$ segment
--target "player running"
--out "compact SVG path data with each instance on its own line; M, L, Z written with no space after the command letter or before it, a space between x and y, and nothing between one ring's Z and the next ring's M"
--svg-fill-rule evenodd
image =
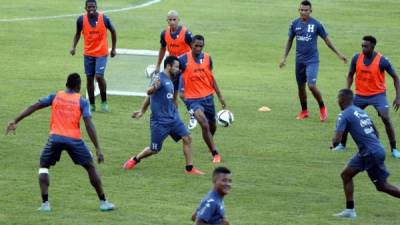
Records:
M385 153L384 148L378 137L378 133L372 121L365 111L354 105L353 104L353 92L349 89L343 89L339 91L338 98L339 105L342 111L337 118L336 131L332 141L332 147L337 146L339 144L345 130L348 130L356 143L358 148L358 153L355 154L344 169L341 174L346 201L346 209L335 215L339 217L356 218L356 213L354 206L353 192L354 192L353 178L359 173L366 170L371 180L375 185L377 190L381 192L384 192L395 197L400 198L400 189L388 183L387 180L389 174L384 163L385 157Z
M284 67L286 63L286 60L292 46L293 40L296 37L296 79L298 87L298 94L302 110L295 119L302 120L310 116L307 105L307 101L306 82L309 89L319 104L320 112L320 121L323 122L327 120L328 116L328 112L323 100L320 92L316 85L319 66L319 55L317 47L317 39L319 35L324 40L326 44L339 58L341 60L347 63L347 58L343 55L335 48L323 26L320 22L310 16L312 9L311 1L305 0L300 3L299 11L300 17L292 22L289 29L289 38L286 45L284 56L279 65L280 69Z
M99 145L94 125L91 119L91 115L88 102L79 94L81 86L81 79L78 73L73 73L68 76L66 85L67 89L64 91L59 91L55 94L51 94L38 102L30 106L13 120L9 122L5 133L15 132L17 124L26 117L38 110L46 107L51 106L50 135L48 141L41 154L40 159L39 182L42 198L42 204L38 211L47 212L51 211L50 204L48 198L48 188L50 183L49 172L49 168L55 165L60 159L62 151L66 150L75 164L80 165L85 168L89 176L90 182L95 189L100 200L100 211L108 211L116 208L113 204L108 202L103 191L101 179L96 170L91 153L81 138L80 123L81 116L83 118L87 132L96 149L96 154L98 163L104 162L104 157Z
M389 104L386 97L385 70L392 77L395 89L396 89L396 97L393 102L394 110L397 111L400 105L400 87L399 78L395 70L388 59L379 53L374 51L377 41L375 37L371 36L364 36L362 42L362 52L357 54L353 57L347 78L347 87L351 88L355 76L355 94L354 104L364 110L367 106L372 105L376 110L384 123L391 149L391 153L394 158L400 158L400 152L397 150L395 132L389 114ZM341 142L334 150L344 150L346 145L347 137L347 133L345 133Z
M143 159L161 151L163 142L169 134L176 142L182 139L183 143L183 150L186 162L185 173L190 174L205 174L193 166L192 161L192 157L191 138L189 133L185 126L179 117L179 113L173 99L174 89L173 84L171 79L179 74L179 62L177 57L173 56L168 56L164 61L164 71L153 77L152 83L147 92L150 97L150 104L152 113L150 118L151 140L150 146L144 148L144 150L124 163L123 168L128 170L133 168ZM141 110L133 113L132 117L136 118L140 118L147 109L147 104L144 104Z
M213 172L212 178L213 188L202 200L199 206L196 210L192 215L192 221L194 221L196 225L205 225L209 224L216 225L214 224L223 225L230 225L225 216L224 203L223 199L230 191L232 183L231 173L230 170L224 167L217 167Z

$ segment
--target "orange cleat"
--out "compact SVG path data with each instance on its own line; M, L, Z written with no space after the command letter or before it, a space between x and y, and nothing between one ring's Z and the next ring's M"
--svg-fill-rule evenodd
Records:
M309 117L309 112L308 110L304 110L302 111L298 114L296 118L297 120L301 120L305 119Z
M189 171L185 170L185 173L188 174L201 175L205 174L205 173L201 171L194 167L193 166L192 170Z
M134 168L137 164L137 162L135 160L131 159L130 159L126 161L123 166L123 169L128 170L130 170Z
M320 121L323 122L327 120L328 116L328 112L326 107L325 106L321 108L320 109Z
M221 161L221 156L219 154L215 154L217 155L214 155L212 162L217 164L218 163L222 162Z

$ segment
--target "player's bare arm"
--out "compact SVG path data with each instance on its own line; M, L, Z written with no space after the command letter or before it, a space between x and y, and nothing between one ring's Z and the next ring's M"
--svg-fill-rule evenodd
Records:
M143 115L147 110L150 104L150 98L151 97L147 96L146 97L142 104L141 109L133 112L132 117L133 118L138 119L142 117Z
M285 50L284 56L283 57L280 63L279 62L279 67L282 68L286 65L286 63L287 57L291 49L293 42L293 38L289 38L286 45Z
M348 59L347 61L346 55L345 57L341 52L339 52L331 41L329 37L328 36L324 38L324 40L327 46L337 55L339 59L343 61L343 62L347 64Z
M27 108L22 112L13 120L9 122L6 128L6 135L10 133L11 131L14 135L15 134L17 123L30 115L34 112L38 110L47 107L38 102L32 105Z
M225 102L225 100L223 96L220 91L219 87L215 79L214 80L214 89L217 95L223 109L227 108L227 106Z
M395 111L399 111L398 110L400 106L400 81L398 76L396 72L394 70L393 73L387 73L392 77L394 85L396 92L396 96L393 102L393 106Z
M95 127L91 119L91 117L87 117L83 118L87 132L91 140L94 145L96 150L96 154L98 162L99 163L105 162L104 161L104 157L99 145L97 136L96 132Z
M333 138L332 139L332 144L330 148L331 148L331 149L335 147L341 143L342 137L344 132L335 132L335 134Z

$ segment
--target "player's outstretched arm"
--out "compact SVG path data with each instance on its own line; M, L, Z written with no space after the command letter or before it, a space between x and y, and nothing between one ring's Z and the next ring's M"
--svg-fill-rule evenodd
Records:
M16 118L9 122L6 128L6 135L12 132L15 134L16 128L17 123L30 115L34 112L40 109L47 107L47 106L42 104L39 102L36 103L32 105L27 108L16 117Z
M350 67L347 77L346 81L347 83L347 88L350 89L351 89L352 84L354 80L354 76L356 71L356 69L355 65L350 65Z
M293 41L293 38L289 38L286 45L284 55L280 63L279 64L279 68L283 68L286 64L287 57L291 49Z
M326 44L339 58L341 60L345 63L347 63L347 58L343 54L339 52L333 44L328 36L324 38L324 40Z
M147 110L150 104L150 97L148 96L146 96L144 101L143 102L140 110L133 112L132 117L133 118L138 119L142 117L143 115Z
M223 96L215 79L214 77L214 89L217 95L223 109L226 109L227 107L225 100Z
M93 123L91 119L91 117L83 117L84 121L87 132L91 140L94 145L96 150L96 154L98 163L100 163L104 162L104 157L99 145L97 135L94 124Z

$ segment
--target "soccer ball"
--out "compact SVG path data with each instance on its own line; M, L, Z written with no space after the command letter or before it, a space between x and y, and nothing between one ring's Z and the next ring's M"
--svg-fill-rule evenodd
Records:
M217 121L219 125L223 127L227 127L231 125L232 125L233 121L234 121L234 117L233 113L228 110L225 109L220 111L217 114Z
M149 78L152 78L155 73L156 65L151 64L153 65L148 65L145 70L145 76Z

